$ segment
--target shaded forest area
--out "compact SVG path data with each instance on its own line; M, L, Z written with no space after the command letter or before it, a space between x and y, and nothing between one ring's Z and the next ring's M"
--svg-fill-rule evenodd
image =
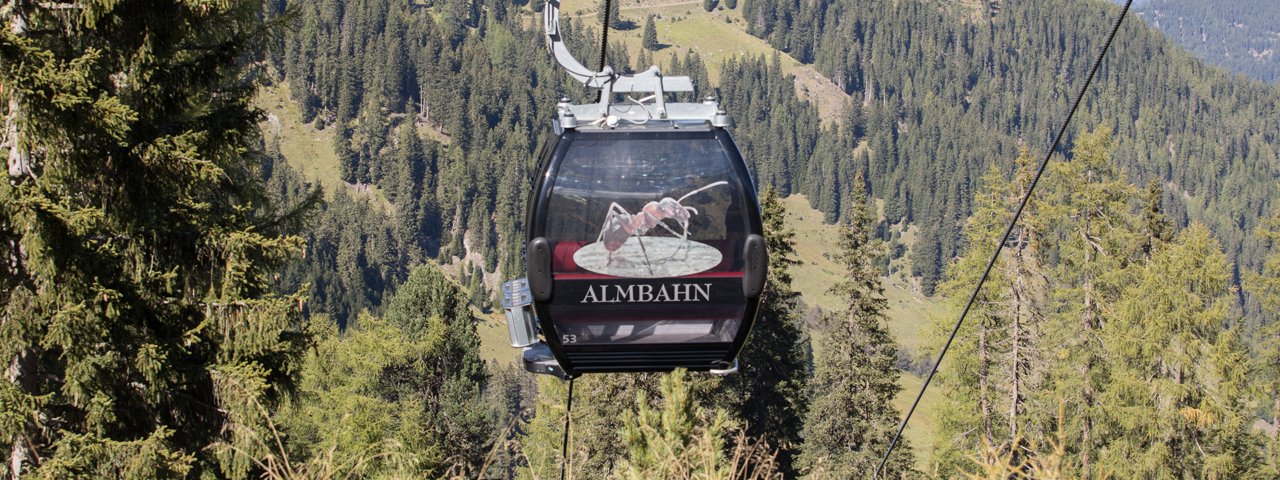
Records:
M865 167L872 195L886 200L886 217L921 225L921 237L913 253L913 265L928 289L935 284L945 264L963 248L959 227L972 210L970 199L986 166L998 161L1008 173L1021 145L1040 152L1047 147L1120 8L1105 2L991 2L979 9L952 3L902 2L752 0L743 6L751 31L800 60L812 63L837 84L864 100L865 135L872 152L866 165L823 164L831 161L815 156L807 170L846 172L833 178L835 191L853 177L848 172ZM1242 271L1257 271L1265 251L1251 233L1277 197L1275 179L1280 171L1276 146L1280 136L1280 88L1236 77L1196 59L1141 22L1129 21L1123 26L1077 119L1079 125L1108 125L1116 133L1116 162L1134 183L1161 182L1170 217L1181 227L1194 219L1209 225ZM835 199L826 187L809 197ZM819 199L816 206L825 212L836 207Z
M1175 42L1211 63L1262 81L1274 83L1280 79L1280 20L1280 4L1264 0L1240 0L1229 2L1190 0L1148 0L1135 3L1134 10L1145 20L1162 31Z
M948 299L961 298L1029 177L1029 167L1097 44L1086 32L1106 26L1104 2L988 3L981 9L929 2L742 2L754 33L823 69L856 99L837 122L822 124L773 56L730 60L718 89L709 88L704 60L692 55L672 60L672 73L688 73L727 104L761 187L771 277L761 315L734 376L602 375L581 378L568 458L559 457L565 383L481 361L476 315L493 304L492 286L521 267L520 212L551 98L588 96L546 61L533 5L448 0L437 3L328 0L317 3L87 3L70 15L55 4L6 3L0 45L5 147L8 181L0 183L0 255L7 260L2 276L0 428L8 475L60 478L300 478L356 476L549 478L562 466L582 477L657 478L850 478L876 465L897 423L902 359L887 326L883 256L902 253L886 224L906 221L923 229L912 251L916 273ZM903 444L889 460L888 478L969 475L981 478L1209 477L1274 478L1280 469L1280 210L1275 206L1277 90L1206 67L1142 26L1130 22L1072 139L1016 233L940 381L947 394L932 464L917 465L917 445ZM260 136L254 83L287 83L307 122L333 132L344 186L327 193L310 184L285 160L278 138ZM792 277L796 254L780 197L803 192L840 228L830 255L843 280L831 286L842 305L807 322ZM596 32L571 27L577 52L591 52ZM609 63L636 66L619 46Z
M838 123L821 125L812 106L794 99L793 88L776 61L762 58L729 60L717 92L734 116L734 130L761 184L775 185L782 194L803 193L832 221L839 219L855 173L863 170L870 195L884 199L886 223L908 222L922 229L911 253L912 271L931 294L946 263L965 247L960 228L972 211L971 198L987 165L1000 161L1007 174L1020 147L1045 148L1117 8L1069 1L1062 6L1017 2L979 11L952 5L938 8L927 2L779 2L760 0L742 4L751 31L802 61L811 62L855 98ZM270 49L268 69L273 77L288 82L294 99L304 106L304 121L339 130L338 150L347 182L380 186L394 206L394 216L365 211L348 238L317 237L307 277L316 285L317 301L341 320L381 303L381 291L393 288L411 259L473 256L464 282L494 288L499 274L520 269L519 235L526 180L546 129L548 99L585 94L544 60L539 30L516 10L532 6L446 1L430 6L378 1L298 3L296 30ZM1139 22L1127 22L1080 115L1081 124L1108 124L1116 134L1118 165L1135 184L1160 181L1170 218L1181 228L1198 219L1218 236L1241 272L1257 271L1265 249L1250 234L1274 201L1277 177L1280 131L1280 88L1232 77L1197 60ZM568 24L579 56L594 57L597 33ZM670 72L706 79L702 60L678 58ZM610 63L631 66L630 54L618 45L610 50ZM336 259L342 244L360 268L339 267ZM1255 321L1259 310L1244 294L1240 300Z
M332 313L343 324L364 308L375 312L407 273L407 267L431 257L449 265L453 256L464 260L462 282L472 288L475 305L486 309L495 305L496 282L523 268L522 239L523 206L538 152L549 129L551 100L566 96L582 101L591 96L546 60L543 33L521 6L452 1L429 6L381 1L299 3L290 12L296 30L273 44L262 63L269 78L288 83L292 98L302 106L302 120L324 129L337 129L336 143L343 179L351 185L377 185L392 205L388 212L351 191L333 192L337 198L321 213L315 230L308 235L308 260L292 266L281 283L292 288L309 282L315 311ZM799 178L819 135L820 123L815 108L794 98L794 86L774 59L754 58L731 64L719 94L735 113L736 133L758 176L788 192L793 178ZM701 89L690 98L712 93L703 61L693 54L672 59L669 74L690 74ZM576 52L598 52L597 32L565 22ZM609 50L610 64L633 67L626 48L616 45ZM303 192L302 178L273 180L277 192ZM285 14L286 6L279 2L268 6L268 16ZM279 149L269 137L264 148L277 161Z

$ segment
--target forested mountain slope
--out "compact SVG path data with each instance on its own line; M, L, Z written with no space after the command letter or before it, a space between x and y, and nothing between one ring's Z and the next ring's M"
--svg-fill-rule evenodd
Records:
M304 122L333 135L343 188L320 215L317 228L310 234L308 260L295 266L282 281L288 285L312 284L313 305L344 322L366 308L377 311L386 295L407 275L408 266L427 258L464 260L458 270L464 284L471 285L476 305L486 307L500 277L523 266L521 227L525 197L538 151L549 128L550 108L563 95L582 101L590 94L571 82L545 54L543 33L530 5L449 0L426 5L382 0L335 1L269 5L268 15L281 15L287 7L295 10L295 31L271 46L264 63L269 77L286 84ZM821 129L817 108L797 99L794 83L784 73L780 58L753 56L720 65L718 71L733 73L720 91L735 113L736 133L749 156L786 167L769 178L785 184L798 175ZM695 53L656 52L670 74L690 74L701 89L692 97L713 93L706 63ZM598 33L569 18L565 22L574 51L586 59L598 51ZM632 69L635 61L620 41L609 49L610 64ZM381 191L391 206L383 210L359 192ZM297 191L302 178L281 179L278 191ZM280 157L277 144L268 133L266 151Z
M1263 81L1272 82L1280 81L1280 3L1268 0L1239 0L1225 1L1203 0L1147 0L1135 3L1134 9L1142 18L1163 31L1171 39L1209 62Z
M885 199L885 215L892 224L902 219L922 229L910 261L930 293L945 263L959 252L959 226L971 211L970 199L983 167L996 161L1008 167L1019 146L1044 149L1119 8L1104 2L1002 2L987 10L953 3L753 0L741 4L746 29L816 68L859 101L846 109L840 126L822 130L814 108L796 100L780 61L730 59L714 68L722 79L718 92L735 116L735 133L746 148L761 183L777 185L783 193L802 192L832 220L841 217L841 203L856 170L866 171L871 195ZM273 51L270 64L303 107L303 120L338 129L336 146L348 183L377 185L396 206L380 242L401 258L467 256L484 272L508 271L521 262L516 243L526 178L544 126L549 98L583 95L545 57L530 5L453 1L424 5L372 0L347 2L332 1L297 5L300 27ZM1279 162L1275 146L1280 135L1280 88L1234 78L1199 61L1139 21L1126 23L1077 124L1111 123L1117 138L1117 160L1135 183L1162 180L1171 215L1182 226L1193 218L1209 224L1242 268L1257 269L1262 249L1246 235L1274 199ZM362 297L345 291L379 291L405 272L392 263L315 282L332 287L333 296ZM669 72L707 78L707 60L690 54L673 62L662 51L642 53L641 61L661 57ZM575 52L595 52L596 32L570 20ZM611 64L632 65L625 42L610 48ZM411 117L416 129L439 141L399 140Z
M951 323L1031 178L1037 148L1043 148L1115 8L1104 1L1078 2L709 0L660 6L630 2L617 27L644 23L609 46L609 63L626 70L657 62L719 96L735 119L733 130L759 183L770 280L736 375L603 374L580 377L576 401L564 402L573 384L487 361L480 324L498 281L522 271L522 205L555 98L594 99L548 61L534 5L491 0L323 0L311 2L9 1L0 10L0 147L9 175L0 185L0 356L8 365L0 389L0 441L7 450L3 478L552 478L558 470L577 478L790 478L859 478L888 456L886 478L1280 478L1280 205L1275 205L1277 90L1209 68L1139 21L1130 22L1064 154L1050 170L962 329ZM947 337L957 339L921 416L894 456L886 451L918 360L892 338L905 330L909 346L934 352ZM830 73L838 101L819 108L789 74L808 70ZM581 58L594 53L591 9L584 7L566 27ZM722 32L747 40L736 49L689 42L723 40ZM941 278L935 299L916 295Z
M972 209L969 199L984 166L998 161L1007 172L1019 146L1044 150L1097 53L1120 7L1105 1L1036 1L992 3L990 9L946 2L910 1L905 2L752 0L743 6L751 31L803 61L813 61L820 71L866 102L863 126L873 154L852 164L838 155L813 158L807 171L842 172L831 177L838 192L855 169L866 168L873 196L884 197L889 218L905 218L923 228L913 265L929 286L935 282L942 266L959 251L959 225ZM1280 87L1235 78L1198 60L1140 21L1125 23L1072 129L1106 124L1116 132L1116 161L1134 182L1162 181L1170 214L1182 226L1194 218L1210 226L1242 269L1257 269L1263 250L1248 234L1277 197L1275 179L1280 168L1276 147L1280 137ZM826 193L828 176L807 183L822 210L834 208L820 199L841 197Z

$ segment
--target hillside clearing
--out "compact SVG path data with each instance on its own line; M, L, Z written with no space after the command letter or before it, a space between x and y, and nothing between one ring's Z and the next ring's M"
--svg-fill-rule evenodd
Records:
M655 15L658 39L664 48L651 53L654 63L663 68L669 66L673 53L683 57L690 51L696 52L706 64L709 77L713 84L719 84L722 66L725 60L731 58L778 55L784 72L795 77L795 89L798 97L809 101L817 107L821 118L827 121L833 121L838 118L849 98L840 87L809 65L802 64L789 55L774 48L767 42L746 32L746 23L739 9L718 9L707 13L699 2L677 1L641 1L623 2L621 9L622 20L631 22L635 27L628 30L610 30L610 42L622 41L633 60L641 52L642 26L648 15ZM569 0L562 3L562 14L572 17L599 32L600 25L596 13L600 7L598 3L582 0ZM574 52L580 59L594 58L595 52ZM664 72L678 76L682 72Z

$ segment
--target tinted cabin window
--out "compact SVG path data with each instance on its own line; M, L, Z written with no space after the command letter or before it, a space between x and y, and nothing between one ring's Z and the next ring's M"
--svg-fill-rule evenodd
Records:
M578 134L559 165L548 208L545 235L552 244L557 295L551 307L563 344L625 343L731 342L746 306L740 290L742 267L741 248L748 234L746 192L728 153L713 132L641 133Z

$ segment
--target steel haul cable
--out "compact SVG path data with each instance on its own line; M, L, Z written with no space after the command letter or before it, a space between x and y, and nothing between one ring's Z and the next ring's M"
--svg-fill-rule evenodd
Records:
M968 301L932 367L921 388L875 471L873 478L879 478L894 449L899 442L902 434L925 393L975 301L978 294L985 283L996 262L1049 163L1052 155L1057 149L1071 121L1094 78L1132 4L1132 0L1126 0L1121 12L1114 24L1100 54L1095 61L1067 116L1039 166L1035 175L988 262L984 271L969 297Z
M606 65L607 55L607 45L608 33L610 29L611 17L612 0L604 0L604 5L602 21L602 36L599 60L598 65L598 71L603 71ZM598 94L597 102L603 100L604 91L600 90Z
M570 423L573 394L574 379L572 376L569 380L568 391L566 403L566 411L562 443L562 451L561 480L566 480L568 461L568 445L570 429ZM604 0L604 13L602 25L602 35L598 71L603 71L606 65L607 56L607 40L610 27L610 10L612 7L612 0ZM603 100L603 89L599 93L597 101Z
M574 378L569 379L564 428L562 442L562 457L561 480L566 480L568 460L568 447L573 394Z

